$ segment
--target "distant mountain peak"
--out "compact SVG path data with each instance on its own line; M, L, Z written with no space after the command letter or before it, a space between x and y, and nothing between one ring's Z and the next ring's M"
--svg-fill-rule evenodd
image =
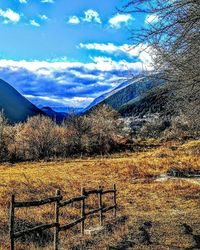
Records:
M45 114L46 115L50 117L51 118L57 120L55 121L59 123L61 122L66 118L68 114L64 112L58 112L54 111L51 107L47 106L43 107L41 109Z
M41 110L46 111L53 111L53 109L52 108L48 106L45 106L41 108Z

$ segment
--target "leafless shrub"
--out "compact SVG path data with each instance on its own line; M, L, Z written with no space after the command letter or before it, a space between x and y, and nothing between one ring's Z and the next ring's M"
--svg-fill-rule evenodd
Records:
M163 119L158 117L159 118L152 119L152 121L149 121L144 124L139 131L137 135L138 137L143 139L150 138L160 138L163 132L166 128L170 126L170 121L164 120Z
M117 146L122 144L125 140L125 137L121 129L121 123L117 118L117 113L107 106L103 106L98 108L86 116L69 116L66 121L59 125L49 118L44 116L36 116L28 119L26 122L13 125L8 125L6 120L2 113L0 116L0 155L2 161L8 160L13 161L29 160L48 159L54 157L65 157L74 155L105 154L117 149Z
M13 134L14 131L13 131L11 126L8 125L6 117L5 117L3 112L4 111L0 112L0 161L4 161L9 159L9 145L12 144Z
M58 143L59 139L59 137L56 129L57 125L49 118L42 116L34 116L36 117L29 118L27 122L18 126L17 128L16 141L17 150L19 150L18 154L22 155L23 158L34 159L39 159L47 157L49 157L54 153L56 149L55 148Z
M174 117L172 118L171 122L171 126L164 131L162 135L163 138L170 140L182 140L187 139L194 136L195 138L196 134L196 130L193 130L192 124L193 122L188 120L188 117L183 115L182 116Z
M91 127L90 135L92 148L94 152L96 152L102 154L108 153L117 147L118 143L119 145L125 137L125 133L123 131L123 126L122 121L119 120L119 114L114 110L108 106L106 105L102 105L91 112L87 119L90 121Z

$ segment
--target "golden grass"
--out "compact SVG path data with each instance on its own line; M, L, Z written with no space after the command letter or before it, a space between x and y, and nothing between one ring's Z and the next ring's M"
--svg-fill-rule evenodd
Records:
M182 249L195 246L196 242L193 236L184 233L182 224L185 223L192 227L194 235L200 235L200 182L193 180L169 180L161 182L155 180L151 177L166 173L172 166L181 169L186 169L190 168L200 170L200 160L197 153L200 146L200 141L191 141L182 145L168 143L156 149L152 149L145 152L140 152L109 156L109 158L94 158L70 160L51 162L45 162L12 164L6 164L0 165L0 174L1 178L0 189L0 249L3 250L9 249L8 230L8 207L10 195L14 193L18 200L27 200L47 197L55 194L55 189L60 189L65 199L70 198L79 194L81 186L88 188L95 188L101 185L107 188L111 188L113 183L116 183L118 191L118 197L117 201L119 205L118 218L116 222L113 221L111 213L106 216L106 225L109 225L108 230L104 234L92 238L86 237L82 239L80 236L78 227L69 232L61 233L61 241L62 249L80 249L80 242L88 249ZM18 227L31 226L39 222L44 223L53 221L53 206L49 205L35 209L20 209L17 213L18 223ZM32 239L27 242L18 241L16 245L18 249L52 249L51 233L45 235L49 240L48 244L41 247ZM143 235L139 229L145 221L151 221L153 227L149 230L152 243L151 246L141 242ZM62 223L69 222L78 216L79 210L75 206L62 209ZM98 218L94 216L94 219L88 222L87 226L98 223ZM90 204L95 204L93 199ZM135 178L139 179L135 183Z

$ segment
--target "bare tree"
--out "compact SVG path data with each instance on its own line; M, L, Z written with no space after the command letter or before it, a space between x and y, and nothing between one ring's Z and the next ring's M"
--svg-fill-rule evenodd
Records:
M6 134L7 121L4 115L3 111L1 111L0 114L0 161L6 160L4 159L7 158L7 154L8 150L7 145L7 132Z
M29 118L28 121L20 126L20 128L17 135L19 139L17 144L21 145L23 153L23 158L38 159L44 158L46 157L50 157L54 155L56 145L59 143L59 139L58 135L57 130L56 131L57 125L50 118L43 116L34 116L36 117Z
M90 122L91 126L90 139L91 137L91 145L94 151L94 152L102 154L110 153L111 149L115 149L116 145L120 144L120 139L124 138L122 127L122 121L119 120L119 114L109 106L104 104L96 108L89 114L88 118Z
M172 93L170 105L176 106L175 109L179 111L179 114L187 115L189 119L196 119L200 113L200 0L129 0L122 10L128 13L141 12L148 15L147 22L141 30L132 30L132 37L134 44L145 44L144 47L150 49L152 53L152 58L154 70L157 72L156 77L164 79L168 82L168 86ZM198 129L199 119L194 124L193 122L194 128Z
M90 139L89 135L91 128L91 124L89 120L88 120L86 116L80 116L76 114L71 114L71 115L67 117L63 125L71 134L70 141L71 148L71 152L72 154L76 154L89 153L90 151Z

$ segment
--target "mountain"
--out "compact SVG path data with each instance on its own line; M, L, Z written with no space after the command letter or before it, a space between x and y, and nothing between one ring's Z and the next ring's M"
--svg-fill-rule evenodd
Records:
M3 110L5 115L9 122L13 123L18 122L22 122L26 120L29 117L40 114L44 113L24 97L16 90L10 85L6 82L0 79L0 110Z
M154 114L156 113L161 115L163 114L168 115L167 108L167 103L171 94L167 87L164 85L160 86L157 86L143 94L139 97L131 100L120 107L118 111L122 116L126 117L131 116L144 117L148 115ZM174 113L173 109L172 111L171 109L170 114Z
M57 112L52 109L53 108L48 107L44 107L40 109L48 116L54 120L58 123L60 123L66 118L68 114L63 112Z
M164 81L157 81L152 79L154 78L147 76L137 77L136 79L127 81L119 85L118 87L111 91L102 95L94 100L84 111L88 111L97 106L102 104L106 104L110 106L114 109L119 111L121 108L130 102L134 100L135 101L140 99L143 94L159 86L163 85Z
M88 106L83 110L82 109L82 113L87 111L91 109L93 107L104 101L106 99L116 93L116 92L130 84L130 82L128 81L126 81L122 83L114 89L109 92L106 93L98 97Z

